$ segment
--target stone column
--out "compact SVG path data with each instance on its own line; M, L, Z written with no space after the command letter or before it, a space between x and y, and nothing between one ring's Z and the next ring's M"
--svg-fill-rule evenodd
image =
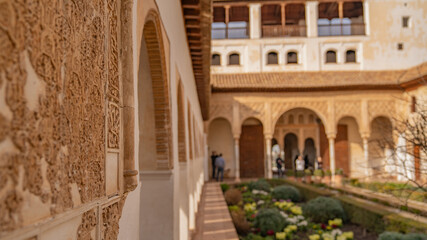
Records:
M240 166L239 149L239 136L234 136L234 142L235 160L235 177L236 181L240 181Z
M265 140L266 154L266 158L267 168L265 177L269 179L273 178L272 177L272 171L271 154L271 148L272 148L271 144L272 136L270 135L265 135Z
M121 56L120 54L122 69L121 74L123 90L123 106L122 110L124 127L123 128L123 148L124 162L123 166L124 188L124 192L134 191L138 184L138 170L136 170L134 153L135 147L134 137L135 121L134 101L135 101L134 95L133 66L133 58L132 17L132 12L133 0L121 1L121 8L120 6L121 14Z
M318 34L317 29L318 9L318 2L316 1L307 1L305 7L306 5L305 11L306 9L306 15L305 13L306 19L307 33L307 37L317 37Z
M254 4L249 4L249 33L250 31L249 37L252 39L259 39L261 36L261 4L259 3L252 3Z
M334 178L336 165L335 162L335 146L334 148L335 140L335 134L328 134L329 146L330 170L332 174L332 178L333 176Z
M364 169L365 167L364 173L367 178L369 175L369 149L368 145L369 135L362 135L363 144L364 160Z

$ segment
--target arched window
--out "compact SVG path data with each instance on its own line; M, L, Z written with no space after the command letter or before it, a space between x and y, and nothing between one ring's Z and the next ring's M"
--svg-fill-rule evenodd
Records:
M211 66L212 65L217 66L221 65L220 55L218 54L212 54Z
M239 54L235 53L229 55L229 60L228 64L231 65L240 65L240 58Z
M348 50L346 53L346 62L349 63L355 63L356 61L356 52L353 50Z
M304 124L304 117L302 114L298 116L298 123L300 124Z
M294 124L294 116L293 115L289 115L288 120L288 124Z
M338 62L336 60L336 52L332 50L328 50L330 51L327 51L326 56L326 63L334 63Z
M278 56L276 52L269 52L267 56L267 64L278 64Z
M297 64L298 62L298 56L296 52L292 51L290 52L288 52L287 55L287 64Z

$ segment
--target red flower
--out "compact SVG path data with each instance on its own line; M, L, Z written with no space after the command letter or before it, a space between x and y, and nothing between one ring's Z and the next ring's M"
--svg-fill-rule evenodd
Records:
M332 228L337 228L338 226L334 224L333 223Z
M326 225L322 223L321 226L322 229L326 229L327 226Z
M257 215L253 214L249 217L254 218L255 218L255 216Z
M275 230L268 230L267 233L267 235L272 236L275 234L274 231Z

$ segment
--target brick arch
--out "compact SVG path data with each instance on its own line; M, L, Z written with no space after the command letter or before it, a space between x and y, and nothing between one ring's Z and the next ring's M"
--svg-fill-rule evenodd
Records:
M179 81L178 86L177 92L178 116L178 158L179 162L187 162L186 141L185 120L185 114L183 94L183 90L181 81Z
M170 111L169 86L167 75L165 55L161 26L158 14L153 10L148 13L143 29L143 40L145 40L148 57L152 84L152 88L154 107L155 130L156 146L156 169L169 169L173 168L173 162L171 154L172 146L171 115Z

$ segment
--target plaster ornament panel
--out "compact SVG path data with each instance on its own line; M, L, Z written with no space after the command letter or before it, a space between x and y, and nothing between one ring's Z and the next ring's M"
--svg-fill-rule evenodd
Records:
M119 147L120 124L120 111L119 107L115 104L110 102L108 106L108 147L111 148L118 149Z
M335 113L335 125L337 125L339 120L344 117L354 117L359 125L361 124L361 102L359 101L344 101L340 100L335 102L335 107L334 105Z
M273 123L274 124L281 115L290 110L297 108L306 108L313 111L318 115L322 115L317 117L320 117L324 125L325 125L324 120L328 121L327 116L328 116L327 103L326 101L298 101L293 102L274 102L271 104L271 108Z
M254 102L246 103L240 102L239 110L240 112L240 120L243 121L247 119L247 118L254 117L261 121L262 123L264 120L264 102Z
M395 101L393 100L370 100L369 99L368 104L369 124L375 118L381 116L388 117L390 121L393 121L395 114Z
M1 101L7 105L0 110L0 144L10 140L13 146L0 152L0 232L11 231L22 226L21 204L27 201L22 191L27 191L34 196L40 198L41 202L49 205L52 215L73 209L71 185L77 185L79 198L83 204L105 196L105 139L107 133L109 146L118 148L120 128L120 112L117 106L119 102L118 13L118 0L109 0L107 9L103 0L80 1L18 0L2 0L0 4L0 88L5 89L0 94ZM41 80L44 88L37 97L38 104L30 104L31 99L25 91L34 76ZM18 175L22 176L22 184L18 184ZM111 104L106 107L106 99L117 105ZM26 55L29 59L29 64L24 64ZM106 116L108 120L108 131L105 122Z
M219 117L222 117L226 119L232 124L233 114L233 105L230 103L211 103L210 110L210 119L212 119L212 120Z
M124 197L120 199L120 201L114 203L102 209L102 226L101 239L104 240L116 240L119 232L119 222L126 197L125 195Z
M96 211L92 209L84 213L82 217L82 221L78 228L77 233L77 240L93 240L92 236L98 221Z

